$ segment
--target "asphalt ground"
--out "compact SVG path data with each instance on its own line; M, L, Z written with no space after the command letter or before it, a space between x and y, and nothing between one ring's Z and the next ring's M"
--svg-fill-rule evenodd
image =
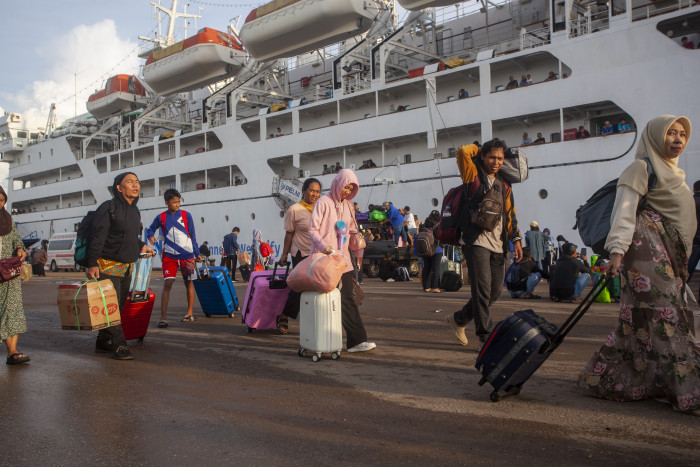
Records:
M501 465L700 465L700 417L674 412L669 405L655 401L615 403L589 397L576 384L580 370L616 324L617 304L594 304L564 343L525 385L520 395L494 403L489 400L490 386L478 386L473 328L468 328L469 346L458 345L444 321L446 315L462 306L468 298L467 286L454 293L424 294L418 281L386 284L376 279L365 279L366 300L360 310L371 341L378 343L375 351L359 354L342 353L340 360L299 358L299 323L291 319L288 335L248 333L239 316L205 318L195 300L195 323L178 322L186 309L184 288L179 280L172 290L167 329L158 329L159 297L145 342L130 341L133 361L117 361L104 354L94 354L95 332L62 331L56 307L56 287L85 277L77 273L49 273L43 278L34 277L22 287L29 332L20 336L19 348L33 359L28 365L0 366L0 465ZM543 300L514 300L505 293L492 309L496 321L519 309L532 308L551 322L561 323L576 305ZM158 298L163 282L156 270L151 285ZM246 283L235 284L240 298L244 296ZM546 296L546 284L539 285L536 293Z

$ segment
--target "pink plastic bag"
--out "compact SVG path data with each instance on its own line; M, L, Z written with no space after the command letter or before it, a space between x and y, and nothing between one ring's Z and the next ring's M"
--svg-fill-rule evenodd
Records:
M290 273L287 279L288 286L295 292L312 291L323 293L327 293L335 289L347 267L344 257L339 254L326 255L322 253L316 253L311 255L299 263Z

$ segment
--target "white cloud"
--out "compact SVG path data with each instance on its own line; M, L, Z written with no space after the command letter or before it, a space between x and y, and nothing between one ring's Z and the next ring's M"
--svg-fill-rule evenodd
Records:
M77 115L86 112L85 103L91 94L102 87L106 78L121 73L137 74L140 60L135 49L138 43L120 38L113 20L107 19L92 25L79 25L66 34L53 40L50 48L38 52L47 65L47 79L35 81L20 93L10 96L4 95L14 112L21 113L32 127L45 125L51 103L56 102L59 122L74 115L75 110L74 95L77 81Z

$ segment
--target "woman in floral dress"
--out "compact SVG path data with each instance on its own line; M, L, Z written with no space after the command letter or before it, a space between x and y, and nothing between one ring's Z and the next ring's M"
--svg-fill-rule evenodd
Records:
M693 196L685 181L685 174L678 166L678 160L690 137L691 125L687 117L659 116L649 122L642 133L635 160L623 173L618 182L611 229L605 247L612 255L606 271L613 276L621 275L622 294L619 322L600 350L593 355L581 374L579 384L596 396L606 399L624 401L654 398L667 399L676 410L700 414L700 349L692 334L692 314L688 309L686 290L688 254L696 228ZM656 186L650 190L645 158L649 158L656 177Z
M7 365L28 363L30 358L17 350L18 335L27 331L26 322L22 302L21 281L18 277L9 281L0 283L0 341L4 341L7 348ZM26 256L23 244L11 216L4 207L7 201L7 195L4 189L0 186L0 258L6 259L16 255L24 261Z

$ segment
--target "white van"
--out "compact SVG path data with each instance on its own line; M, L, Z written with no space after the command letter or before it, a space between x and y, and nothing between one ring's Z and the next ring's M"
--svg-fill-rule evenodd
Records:
M61 269L80 271L80 266L74 262L74 258L75 244L77 236L77 232L56 234L50 238L47 251L47 263L51 271L55 272Z

